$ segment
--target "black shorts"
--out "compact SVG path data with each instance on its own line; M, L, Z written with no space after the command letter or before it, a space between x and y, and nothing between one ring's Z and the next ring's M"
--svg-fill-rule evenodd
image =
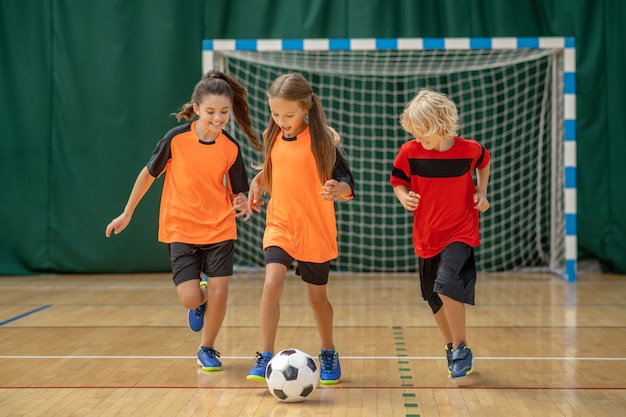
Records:
M172 278L175 285L179 285L183 282L194 279L201 279L201 272L210 277L233 276L234 239L219 243L202 245L188 244L175 242L168 245L173 276Z
M303 281L315 285L326 285L328 281L330 266L330 261L319 263L298 261L298 266L295 273L300 276ZM279 263L286 266L289 269L295 259L281 248L276 246L270 246L265 251L265 265L272 263Z
M474 249L465 243L454 242L445 247L442 252L434 257L425 259L419 257L419 268L421 287L423 299L429 303L433 313L437 313L443 304L438 294L442 294L450 298L467 304L474 305L476 277L476 271L474 255Z

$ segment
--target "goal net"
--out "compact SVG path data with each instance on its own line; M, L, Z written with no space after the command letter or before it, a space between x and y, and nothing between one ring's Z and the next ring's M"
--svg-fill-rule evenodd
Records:
M259 132L264 129L270 116L265 93L272 81L285 72L299 72L306 77L323 104L329 123L342 136L342 148L356 179L355 200L336 204L340 256L332 263L333 270L359 272L412 272L417 270L417 259L411 246L412 214L404 209L395 198L389 179L392 163L401 144L412 139L399 125L399 115L421 87L445 92L458 106L460 118L460 137L476 140L490 150L492 158L488 195L491 209L480 216L481 244L476 251L477 268L482 271L541 270L566 274L566 230L565 217L563 56L558 49L525 48L521 49L319 50L213 50L204 71L215 67L232 75L247 88L253 124ZM239 225L236 259L238 266L263 266L263 257L261 247L265 218L264 212ZM261 155L240 139L250 178L256 174L250 165L261 161ZM231 128L238 138L244 138L234 124Z

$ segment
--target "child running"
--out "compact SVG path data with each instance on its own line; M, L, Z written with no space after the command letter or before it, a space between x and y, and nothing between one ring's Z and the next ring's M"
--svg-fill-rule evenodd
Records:
M490 152L476 141L458 137L458 112L455 104L442 93L422 89L401 114L400 123L405 130L416 138L402 145L394 161L390 179L395 195L405 209L413 212L413 243L415 252L419 258L419 271L422 295L434 313L434 318L444 339L449 374L454 378L469 375L473 370L473 355L467 342L465 304L474 305L476 275L474 248L479 245L479 220L478 213L487 211L490 205L486 197L490 170ZM476 186L471 174L476 170Z
M249 184L238 143L224 128L230 119L231 107L237 122L253 146L259 151L262 147L251 126L245 89L236 80L219 71L211 71L196 84L191 99L176 116L179 121L183 118L189 121L168 131L158 143L147 165L140 171L122 214L110 222L106 228L106 237L122 232L128 225L135 209L156 178L166 172L161 199L158 240L168 245L174 284L181 304L188 309L189 326L195 332L202 330L201 342L197 353L198 363L204 371L221 371L220 353L214 349L214 344L226 313L230 277L233 273L234 242L237 236L236 217L250 218L246 194Z
M341 376L339 357L333 341L333 309L327 297L327 286L331 261L338 256L337 232L334 202L354 198L354 177L337 147L339 140L338 134L326 124L326 118L320 102L306 79L301 74L291 73L278 77L269 87L267 94L271 115L268 128L264 133L264 160L261 171L251 182L248 203L249 210L260 212L260 194L270 193L263 242L266 270L260 308L262 353L257 352L256 362L246 377L250 380L265 381L266 366L274 354L274 346L280 314L280 301L288 269L296 259L298 266L296 272L307 285L309 303L313 311L321 341L320 362L320 384L337 384Z

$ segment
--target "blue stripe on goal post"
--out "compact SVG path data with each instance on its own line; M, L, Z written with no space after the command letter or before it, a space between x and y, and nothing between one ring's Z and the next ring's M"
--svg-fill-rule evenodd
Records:
M203 74L213 67L213 51L271 51L290 50L294 51L311 50L390 50L411 49L416 50L439 49L521 49L525 48L536 49L554 49L563 51L564 67L563 81L564 101L563 127L564 133L564 170L563 175L565 187L564 194L565 220L565 267L564 278L570 282L576 281L577 269L577 224L576 161L576 62L575 39L571 37L505 37L501 38L388 38L294 39L222 39L204 40L202 44Z

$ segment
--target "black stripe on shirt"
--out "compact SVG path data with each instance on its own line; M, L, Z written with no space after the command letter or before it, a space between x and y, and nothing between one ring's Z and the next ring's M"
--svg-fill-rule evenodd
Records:
M411 175L415 175L427 178L450 178L463 176L471 170L472 158L468 158L466 159L409 159L409 163Z
M476 163L476 167L480 166L482 163L484 159L485 155L485 150L484 146L481 146L481 154Z

